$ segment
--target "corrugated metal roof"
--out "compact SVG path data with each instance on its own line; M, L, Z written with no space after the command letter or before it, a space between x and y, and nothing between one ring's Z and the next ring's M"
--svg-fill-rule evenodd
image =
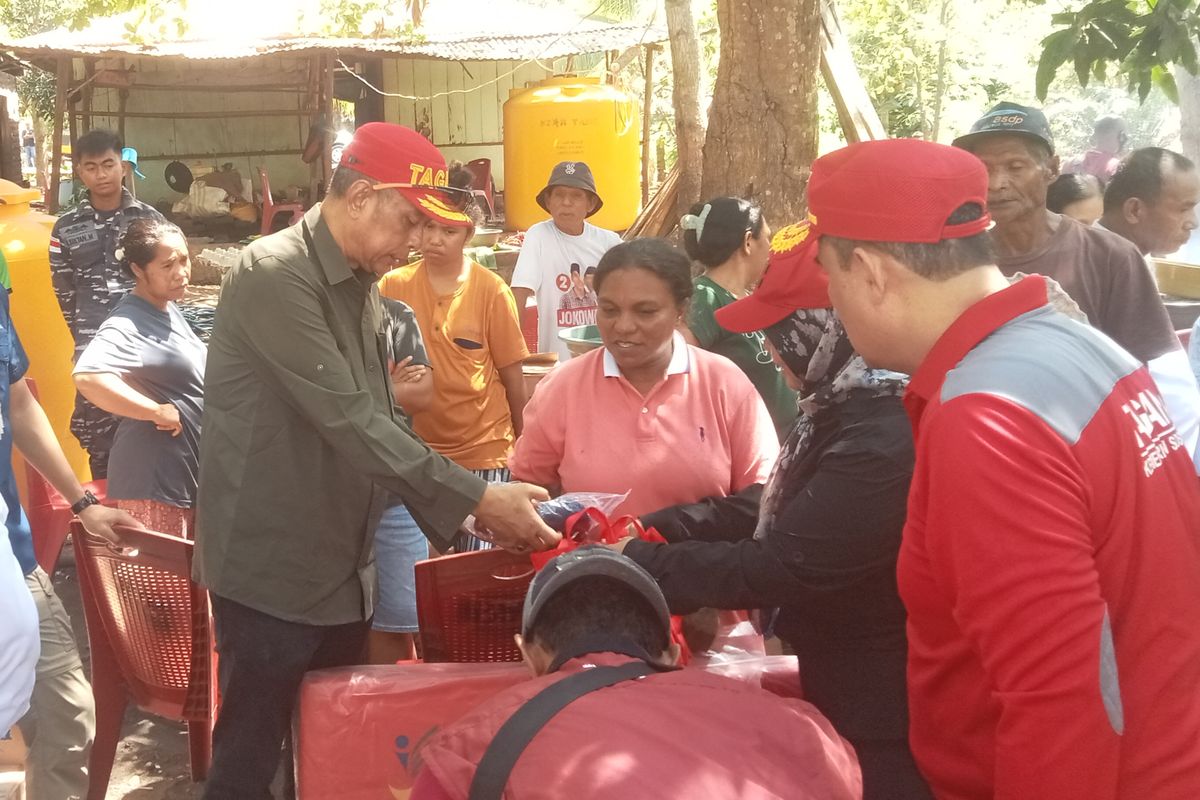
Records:
M265 55L334 50L353 53L382 54L450 60L529 60L622 49L640 44L664 41L667 37L664 26L645 23L612 24L579 17L569 9L532 6L516 0L451 0L429 3L421 26L411 38L334 38L318 35L319 21L308 8L312 0L292 0L292 3L247 3L243 0L209 0L191 5L199 13L183 10L185 24L182 33L173 34L166 25L153 37L143 34L144 42L129 41L126 24L137 19L130 13L96 20L87 28L77 31L62 29L16 40L0 40L0 48L29 59L66 55L180 57L191 59L237 59Z

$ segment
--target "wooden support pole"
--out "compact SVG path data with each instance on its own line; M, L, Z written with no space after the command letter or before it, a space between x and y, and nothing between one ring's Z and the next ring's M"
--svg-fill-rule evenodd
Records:
M66 98L67 106L68 134L72 152L72 156L71 161L73 170L75 163L75 155L74 148L79 136L77 111L76 104L77 98L69 90Z
M323 140L321 158L322 181L317 195L312 198L314 203L321 197L328 187L332 172L332 149L335 132L334 119L334 87L335 73L334 60L332 56L326 55L323 59L324 72L323 77L323 87L324 101L319 119L324 128L322 132Z
M299 155L304 152L302 148L286 148L284 149L260 150L181 153L174 152L165 154L151 155L139 153L139 162L158 161L166 161L213 160L217 158L250 158L264 156Z
M832 0L826 0L821 4L822 44L821 70L826 87L835 103L842 129L848 143L870 140L887 139L887 133L874 107L855 63Z
M653 76L654 58L658 46L651 44L645 46L645 83L642 128L642 158L641 175L642 207L646 206L649 200L649 186L651 143L651 123L654 80Z
M311 59L310 83L312 100L309 132L303 130L303 120L301 120L301 137L302 145L307 149L312 123L317 121L325 104L323 96L324 86L324 57L317 55ZM309 198L311 202L316 202L324 169L318 164L319 159L315 159L309 163L310 173Z
M71 73L71 58L59 58L56 65L56 84L55 107L52 123L52 148L48 195L46 202L47 207L52 214L59 210L59 193L62 158L64 113L66 108L66 95Z
M101 89L128 89L133 88L139 91L162 91L175 93L204 92L227 94L240 92L301 94L309 90L300 84L270 84L259 86L228 86L216 84L160 84L136 82L135 83L95 80L91 85Z
M186 112L180 111L145 112L125 112L126 118L165 119L216 119L239 118L272 117L293 117L304 116L303 112L293 109L257 109L259 110ZM118 116L117 112L106 111L104 112L96 111L93 116L110 117Z
M93 94L94 90L92 82L95 76L95 59L84 59L84 81L81 93L81 121L80 133L85 134L92 129L92 116Z
M125 140L127 108L129 97L129 89L120 89L118 95L118 104L117 121L118 133L123 143Z

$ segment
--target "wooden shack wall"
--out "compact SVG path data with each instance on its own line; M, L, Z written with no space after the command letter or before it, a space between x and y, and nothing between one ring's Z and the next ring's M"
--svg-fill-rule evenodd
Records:
M129 89L126 103L125 144L138 149L140 170L148 177L137 184L140 200L176 202L184 196L167 187L163 170L171 160L183 160L195 173L230 162L258 189L257 166L265 166L276 194L290 184L309 186L310 168L300 157L313 117L315 101L311 57L265 56L239 60L216 60L164 58L109 59L95 62L95 69L134 70L134 85ZM91 86L91 126L118 129L122 90L103 86L112 76L103 75ZM86 79L82 60L75 60L75 84ZM164 90L138 87L137 83L177 87ZM266 110L272 115L244 116L236 114ZM82 100L75 105L77 114L86 110ZM162 115L143 118L137 114Z
M524 63L517 61L470 61L460 62L413 59L383 59L384 92L419 98L415 100L385 96L384 108L385 120L406 125L425 132L449 159L467 161L484 156L491 159L494 179L499 189L503 190L503 105L512 89L519 88L565 70L566 60Z

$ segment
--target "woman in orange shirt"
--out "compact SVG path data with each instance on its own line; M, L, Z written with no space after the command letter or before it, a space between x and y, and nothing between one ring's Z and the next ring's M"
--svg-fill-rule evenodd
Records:
M414 312L426 346L433 376L434 401L430 409L413 414L413 428L431 447L462 466L496 483L510 480L506 462L516 436L520 434L525 400L522 363L528 355L513 294L502 278L464 255L464 249L474 232L473 221L457 226L427 223L422 236L422 261L389 272L379 283L382 296L406 302ZM471 175L462 165L451 165L451 187L469 187ZM473 538L465 546L479 546Z

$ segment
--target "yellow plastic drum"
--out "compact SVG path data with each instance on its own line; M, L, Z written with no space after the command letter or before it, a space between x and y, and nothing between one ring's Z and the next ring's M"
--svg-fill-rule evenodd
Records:
M0 244L8 264L13 290L11 298L12 317L30 362L28 376L36 381L39 398L70 464L82 482L90 479L87 456L69 430L69 422L74 407L75 389L71 378L73 343L53 291L48 256L50 233L56 218L30 209L30 201L40 198L41 193L0 179ZM18 484L24 497L25 485L23 473L18 466Z
M534 200L556 163L569 160L585 161L591 168L604 206L589 221L601 227L619 231L631 226L639 211L641 197L640 120L634 100L619 88L601 83L599 78L559 77L547 79L531 87L513 90L503 107L504 131L505 214L509 227L524 230L549 216Z

